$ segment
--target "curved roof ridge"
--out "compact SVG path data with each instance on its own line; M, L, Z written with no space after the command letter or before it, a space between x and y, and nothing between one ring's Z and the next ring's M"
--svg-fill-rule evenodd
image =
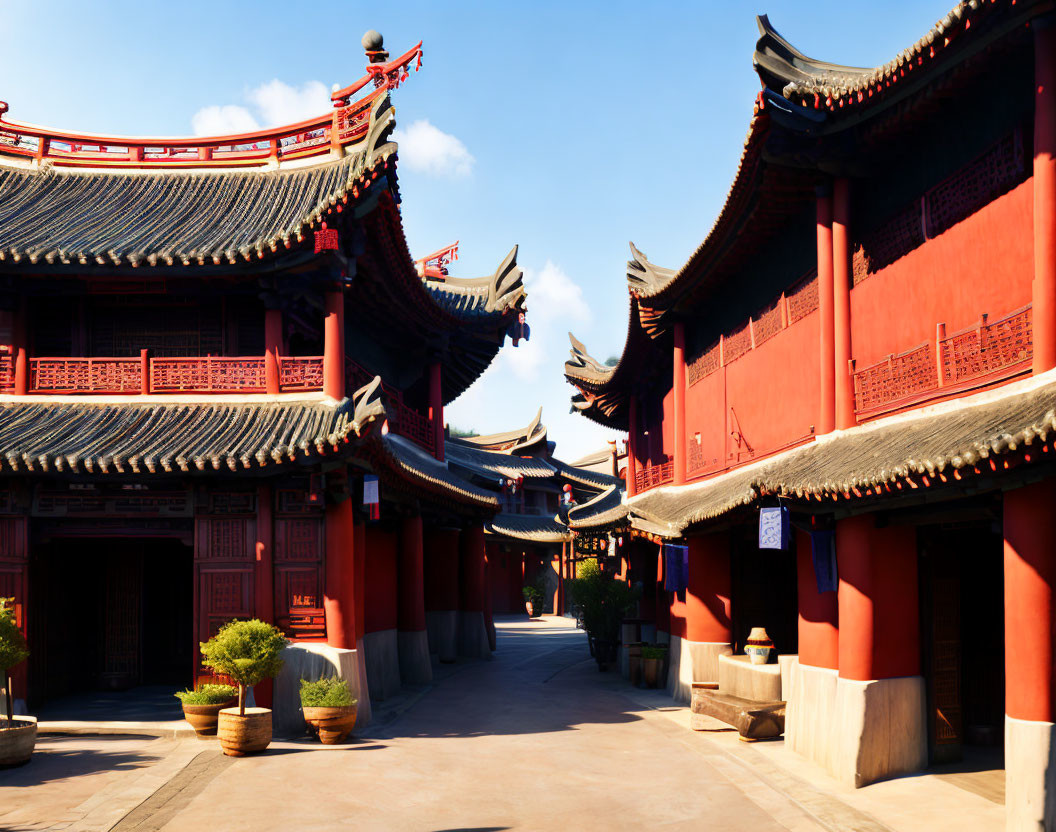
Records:
M452 311L492 314L504 314L511 309L522 310L527 296L523 283L523 270L517 263L519 245L515 245L492 274L477 278L464 278L446 277L442 282L425 277L421 278L423 284L436 299L439 304Z
M676 270L657 266L649 261L643 253L637 249L633 242L629 242L632 258L628 261L626 275L629 288L632 293L652 295L663 289L675 274Z
M486 450L500 450L508 453L538 444L541 441L546 442L547 428L542 422L542 414L543 408L540 406L531 422L526 427L496 433L462 437L452 437L447 440L458 444L471 445ZM503 448L487 447L484 446L507 446Z

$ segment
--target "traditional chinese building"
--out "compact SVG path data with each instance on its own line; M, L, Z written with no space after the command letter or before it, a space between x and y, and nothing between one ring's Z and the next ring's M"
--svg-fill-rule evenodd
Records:
M606 449L602 459L569 465L555 456L555 443L549 440L541 409L526 428L501 433L447 439L447 455L453 470L484 487L499 489L501 510L485 524L489 600L493 613L523 613L525 606L522 590L527 583L536 583L544 590L544 612L559 615L568 609L564 581L574 576L572 569L573 554L567 516L575 506L592 500L605 490L620 490L614 451Z
M578 389L574 407L603 425L628 431L625 510L633 527L664 541L689 545L688 577L684 597L658 590L657 628L671 634L672 689L685 696L691 683L715 683L725 654L742 651L751 628L765 626L782 657L787 744L853 786L957 758L968 746L1004 747L1008 829L1048 829L1055 823L1053 585L1056 580L1056 472L1052 464L1056 393L1056 27L1044 2L960 2L957 7L892 61L877 68L842 67L805 57L762 19L754 64L762 84L736 176L721 212L699 247L676 269L659 268L631 246L628 336L618 366L603 367L576 341L565 375ZM795 534L785 549L760 549L759 511L785 507ZM657 562L657 546L638 538L639 560Z
M15 691L33 704L76 691L147 683L187 685L200 673L196 646L231 618L254 616L279 625L293 641L356 651L362 709L374 698L431 677L430 656L486 655L484 521L500 509L499 494L460 477L445 462L443 409L483 372L523 315L525 298L515 248L490 277L459 280L446 274L453 249L413 262L400 219L391 93L421 61L421 44L391 61L377 32L363 37L369 63L363 79L333 94L333 112L297 124L240 135L189 139L108 137L59 131L9 120L0 106L0 412L0 595L13 596L33 653Z

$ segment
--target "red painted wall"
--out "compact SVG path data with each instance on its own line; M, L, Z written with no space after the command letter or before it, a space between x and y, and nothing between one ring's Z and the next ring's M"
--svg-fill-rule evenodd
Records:
M937 323L944 322L949 334L975 324L983 312L993 320L1030 303L1033 272L1032 201L1033 180L1029 179L959 223L858 284L851 291L852 353L859 369L879 361L891 353L900 353L935 338Z
M430 611L450 611L458 609L459 586L459 531L455 529L426 527L424 538L425 610Z
M798 619L798 653L800 663L808 666L836 669L838 665L838 642L839 638L837 592L818 593L813 561L810 534L797 529L796 536Z
M686 616L685 637L693 642L718 642L723 643L731 641L731 602L730 539L727 533L707 534L688 538L689 554L688 586L686 591L685 612Z
M366 543L367 548L365 568L365 629L367 633L397 628L397 557L398 537L396 533L374 526L367 526Z
M748 462L809 438L817 419L819 404L819 318L816 310L770 338L732 363L713 372L689 387L687 393L687 446L690 454L688 472L690 478L697 478ZM737 424L752 452L737 445L730 433ZM694 452L700 432L700 456L704 467L694 467ZM736 416L736 424L730 414L731 407Z
M522 556L520 551L512 552L503 551L504 545L489 541L487 545L488 572L489 588L493 612L499 614L524 612L524 603L522 593L523 582L522 571Z

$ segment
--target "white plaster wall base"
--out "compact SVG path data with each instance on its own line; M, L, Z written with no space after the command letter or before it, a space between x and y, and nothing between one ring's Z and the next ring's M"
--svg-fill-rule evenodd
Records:
M786 746L832 773L836 773L835 752L837 740L837 724L833 719L836 709L837 670L804 665L796 661L788 666L787 681L782 683L782 690L787 700L785 731Z
M273 730L278 735L301 734L307 731L300 705L300 679L315 680L321 678L337 677L347 680L357 700L357 729L370 722L371 714L369 690L361 649L353 650L335 648L323 643L293 643L283 651L284 667L274 682L273 693Z
M919 771L927 765L927 750L925 706L925 685L922 676L866 681L837 678L835 715L836 747L834 753L834 776L845 784L860 787L885 777Z
M424 629L419 631L398 631L397 635L399 659L399 671L402 684L423 685L431 683L432 679L432 666L429 647L428 634Z
M621 624L621 644L619 658L619 667L621 675L628 680L630 675L629 664L630 644L636 640L637 634L637 626L633 624Z
M657 642L657 631L654 624L643 623L641 626L641 640L643 643L650 644Z
M782 689L781 668L779 664L752 665L747 655L733 655L730 651L717 657L719 690L723 693L751 700L767 702L782 701ZM710 681L705 679L693 681Z
M484 613L480 611L458 611L458 655L476 659L490 659L491 653Z
M438 656L441 662L449 663L456 661L458 634L458 612L454 610L445 611L426 611L427 636L430 653Z
M1049 722L1021 720L1005 715L1005 764L1006 776L1005 799L1007 832L1047 832L1056 828L1056 735L1056 724Z
M719 679L719 656L728 655L733 651L729 643L704 642L694 642L684 638L672 636L669 651L671 659L671 669L669 673L668 688L676 701L687 703L691 701L693 683L716 683Z
M363 640L368 685L372 697L380 701L395 695L399 692L401 683L398 652L397 633L395 628L371 633L366 633Z

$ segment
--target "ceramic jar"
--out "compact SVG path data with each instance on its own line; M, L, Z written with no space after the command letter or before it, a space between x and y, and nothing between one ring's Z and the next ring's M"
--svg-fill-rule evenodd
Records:
M774 645L764 627L754 627L751 631L746 642L745 651L751 663L757 665L767 664L774 649Z

